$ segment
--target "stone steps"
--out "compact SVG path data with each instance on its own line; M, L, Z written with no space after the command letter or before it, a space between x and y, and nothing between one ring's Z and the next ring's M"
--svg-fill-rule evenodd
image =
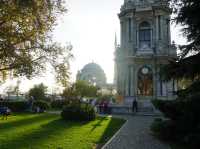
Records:
M111 110L112 108L111 113L114 114L131 114L131 115L133 114L147 116L160 116L163 114L161 113L155 109L155 108L151 102L150 100L141 100L143 101L138 101L138 109L137 113L133 113L132 111L132 107L130 107L130 103L128 106L127 104L121 105L115 105L111 106Z
M144 107L146 108L142 107L140 108L139 106L138 111L139 112L153 112L155 110L151 107Z

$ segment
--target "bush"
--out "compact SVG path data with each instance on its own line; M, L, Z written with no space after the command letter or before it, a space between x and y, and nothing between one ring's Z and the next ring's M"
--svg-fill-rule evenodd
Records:
M1 103L0 101L0 106L5 106L9 108L9 110L10 108L12 112L22 112L26 110L27 110L28 106L27 102L25 101L15 101L17 102L11 101L2 101Z
M72 104L67 105L63 110L61 114L62 118L66 120L81 121L90 121L95 119L96 118L96 114L94 109L91 105L83 103L79 104L75 103L77 104L72 103Z
M63 107L69 104L69 101L67 100L56 100L51 102L51 107L55 109L63 109Z
M152 102L156 108L160 110L162 113L163 111L164 116L173 120L175 120L179 119L179 118L184 112L185 103L184 101L172 100L168 101L160 100L153 100Z
M37 101L34 101L33 106L34 107L38 107L42 110L45 110L50 109L50 104L48 102L41 100Z
M175 129L175 125L171 122L173 121L167 120L163 120L159 118L157 119L155 119L151 126L151 131L153 131L155 136L160 137L158 138L162 139L166 141L169 141L174 140L177 135Z
M171 101L164 101L156 100L158 101L153 101L153 103L160 111L164 113L164 116L168 118L168 120L158 121L159 120L154 121L153 126L152 124L151 128L154 133L154 134L167 141L183 144L188 146L192 149L200 145L200 99L199 101L200 94L195 94L191 96L186 97L188 98L182 99L178 98L178 99Z

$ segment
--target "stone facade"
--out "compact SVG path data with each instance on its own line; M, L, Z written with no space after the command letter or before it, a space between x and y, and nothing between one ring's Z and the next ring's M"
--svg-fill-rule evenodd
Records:
M118 93L123 96L135 96L141 99L155 99L159 98L169 99L173 97L173 92L177 89L175 81L166 82L162 81L159 71L162 66L168 63L170 59L176 58L177 55L175 47L171 44L170 31L170 17L171 11L166 0L125 0L120 12L118 16L119 16L121 28L121 38L120 45L116 44L115 59L115 81L117 88Z

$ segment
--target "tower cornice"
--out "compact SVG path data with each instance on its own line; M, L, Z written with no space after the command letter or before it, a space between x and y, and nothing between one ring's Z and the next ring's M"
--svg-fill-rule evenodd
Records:
M121 7L120 12L118 15L120 17L122 17L129 13L134 13L146 11L158 10L162 10L166 12L171 13L173 9L169 8L169 4L167 0L155 0L150 2L147 0L144 1L128 1L124 3Z

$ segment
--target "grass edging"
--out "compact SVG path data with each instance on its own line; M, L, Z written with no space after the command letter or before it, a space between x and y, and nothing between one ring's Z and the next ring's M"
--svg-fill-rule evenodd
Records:
M130 120L125 119L124 118L125 122L119 130L106 142L101 149L105 149L106 146L114 139L125 126L128 122ZM121 119L123 119L122 117ZM120 118L119 117L119 119L120 119Z

